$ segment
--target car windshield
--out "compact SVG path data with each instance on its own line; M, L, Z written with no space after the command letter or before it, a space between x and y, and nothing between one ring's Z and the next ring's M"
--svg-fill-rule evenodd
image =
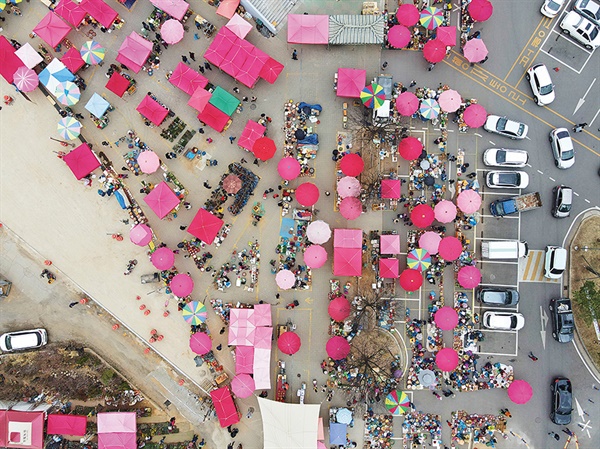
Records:
M547 6L548 6L549 9L553 11L557 11L560 9L561 5L560 3L555 2L552 0L550 0Z
M512 328L516 328L517 326L517 317L513 315L513 316L510 317L510 327Z
M518 185L519 181L519 174L515 173L503 173L498 176L498 184L505 185Z
M517 135L522 135L524 131L524 126L523 124L519 124L518 128L518 132Z
M504 118L500 118L497 123L497 130L504 130L508 121L508 119L503 117Z
M496 162L498 163L502 163L506 162L506 154L507 154L505 150L498 150L496 154Z
M561 204L559 208L559 211L562 212L567 212L571 210L571 204Z
M594 41L598 35L599 31L598 27L593 27L589 34L590 40L590 41Z
M556 134L556 135L558 139L561 139L569 137L569 135L568 131L561 131Z
M549 85L541 86L540 90L540 94L543 95L547 95L553 92L553 85L551 84L547 84Z
M567 150L569 151L564 151L562 154L562 160L569 160L573 158L574 156L574 150Z

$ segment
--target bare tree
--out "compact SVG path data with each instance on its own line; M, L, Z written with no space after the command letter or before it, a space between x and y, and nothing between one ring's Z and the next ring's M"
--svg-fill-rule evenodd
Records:
M370 170L363 172L360 177L361 186L362 190L361 195L361 199L366 205L368 209L373 202L379 202L379 198L381 183L381 177L380 172L376 169L370 169Z

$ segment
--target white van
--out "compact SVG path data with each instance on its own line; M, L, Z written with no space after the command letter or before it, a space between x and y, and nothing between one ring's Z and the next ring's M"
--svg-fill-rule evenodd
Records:
M45 329L34 329L32 330L28 330L6 333L0 336L0 349L5 352L8 352L38 348L47 344L47 333Z
M482 257L486 259L516 259L524 257L527 257L529 251L527 242L515 240L508 240L506 241L488 241L482 242Z

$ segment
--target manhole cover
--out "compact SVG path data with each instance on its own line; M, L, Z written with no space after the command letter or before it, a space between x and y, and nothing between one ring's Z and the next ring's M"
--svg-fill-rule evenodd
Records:
M253 110L255 110L257 106L255 106L257 105L253 103L250 105L250 109Z
M492 280L492 281L496 279L496 275L494 274L490 274L490 280Z
M535 420L536 423L540 423L541 422L541 418L539 417L538 416Z

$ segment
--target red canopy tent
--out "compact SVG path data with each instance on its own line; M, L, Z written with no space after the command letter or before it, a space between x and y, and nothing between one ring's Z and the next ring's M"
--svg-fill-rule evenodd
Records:
M71 415L49 414L47 420L47 434L82 436L86 434L87 416Z
M229 386L225 386L211 391L210 394L220 425L224 428L237 423L240 421L239 414L230 392Z
M334 253L333 270L335 276L362 276L362 252L361 248L348 248L334 247Z
M15 70L24 65L20 58L15 54L15 50L4 35L0 35L0 74L5 78L8 83L13 83Z
M398 199L401 197L401 183L399 179L383 179L381 182L381 187L380 194L381 198Z
M82 0L80 4L81 8L85 11L105 28L110 28L115 20L118 16L118 13L116 11L101 0Z
M81 57L80 51L73 47L66 52L60 60L74 75L81 67L85 66L85 61Z
M240 0L221 0L221 1L216 12L217 14L222 16L230 20L235 13L240 3Z
M276 81L279 75L282 71L285 65L270 57L261 69L259 73L259 77L272 84Z
M81 179L89 174L101 165L100 162L90 148L87 143L83 143L64 156L63 160L71 170L77 179Z
M74 27L77 28L81 24L87 13L81 6L80 4L75 2L71 0L61 0L53 11L64 19Z
M339 68L338 71L337 88L336 95L339 97L356 98L360 98L360 93L364 88L366 84L366 70L347 68Z
M224 223L225 222L206 210L201 208L196 215L188 227L188 232L207 244L212 244L214 240Z
M192 95L190 99L187 104L197 110L197 111L202 112L208 103L212 95L210 92L202 88L197 88Z
M168 115L168 109L163 106L147 94L137 107L136 109L139 113L150 121L157 126L161 126L160 125Z
M182 0L150 0L153 5L159 9L165 12L169 15L178 20L182 20L189 8L189 4Z
M152 43L145 39L134 31L128 36L120 46L116 60L138 74L139 72L149 56L152 50Z
M320 44L327 45L329 41L329 15L292 14L288 14L288 43L307 44Z
M208 83L208 79L182 62L179 62L168 81L176 87L177 87L189 95L193 95L197 88L205 88Z
M382 278L389 278L393 279L398 278L399 274L399 263L398 259L394 258L379 258L379 276Z
M49 45L54 48L66 37L71 30L71 27L66 23L54 12L50 11L46 15L33 30L37 35Z
M150 208L154 211L157 216L161 219L168 215L179 203L180 201L176 194L171 189L166 182L162 181L147 195L143 199Z
M225 113L221 111L210 103L208 103L204 108L198 115L197 118L208 126L214 129L219 132L222 132L229 121L230 117Z
M239 39L231 30L226 27L222 27L214 37L213 41L207 49L204 55L205 59L206 59L213 64L219 67L222 62L231 48L238 43Z
M247 150L252 151L255 141L265 135L266 127L249 119L238 141L238 145L243 148Z
M105 87L109 90L117 95L117 96L122 97L129 87L130 81L122 75L115 71L111 76Z

